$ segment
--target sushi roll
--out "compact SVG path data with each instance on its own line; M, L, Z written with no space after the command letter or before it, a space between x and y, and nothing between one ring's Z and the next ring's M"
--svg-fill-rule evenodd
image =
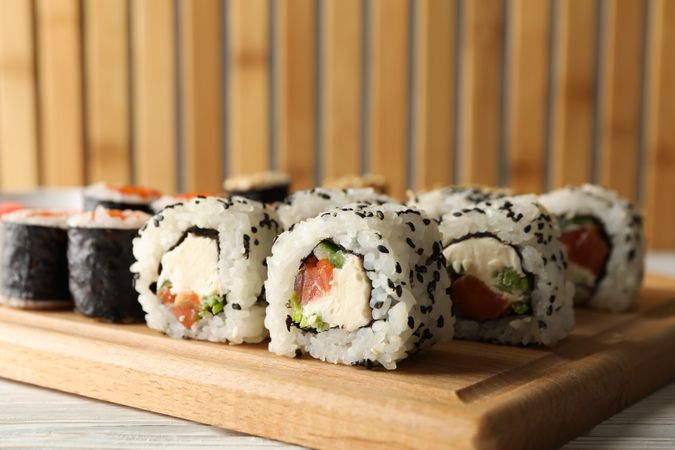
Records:
M265 284L269 304L265 321L271 338L268 350L280 355L295 357L307 353L313 357L327 362L370 367L380 365L388 369L395 369L398 362L417 350L452 338L454 322L449 294L450 281L445 270L437 225L418 211L393 204L376 205L353 204L330 210L314 218L298 223L279 236L268 259L269 276Z
M631 203L619 197L615 192L596 185L587 184L579 187L566 187L540 196L540 200L557 219L561 230L561 240L565 248L568 260L567 276L576 286L575 303L596 309L619 312L627 309L634 300L643 278L646 247L641 215Z
M188 192L190 193L185 193L170 195L163 195L158 199L152 202L151 207L152 212L156 214L168 206L188 201L196 197L209 197L214 195L208 193L202 192Z
M102 182L88 186L84 191L84 211L93 211L96 207L101 206L109 209L126 210L136 210L148 213L152 213L151 203L160 198L161 194L158 190L137 186L118 186Z
M378 204L389 203L399 203L390 197L378 193L371 188L345 189L314 188L309 190L299 191L286 198L283 202L275 206L284 228L288 228L292 225L303 220L314 217L327 210L356 202L365 202Z
M469 208L480 202L489 200L503 198L512 194L507 188L494 188L483 186L468 186L450 186L416 194L409 193L408 205L416 208L422 211L431 218L438 219L449 212L459 208Z
M282 201L289 193L290 178L287 174L280 172L260 172L255 174L233 177L226 180L223 185L227 194L231 196L240 196L265 203L274 203Z
M132 267L136 277L136 287L141 305L146 313L147 325L172 337L235 343L258 343L268 336L263 324L266 303L263 283L267 275L266 257L270 254L273 241L280 230L276 215L272 209L262 203L240 197L225 198L197 197L189 201L167 207L152 218L135 239L133 250L136 261Z
M130 267L133 262L132 243L140 227L151 217L141 211L115 210L99 207L92 211L74 215L68 221L68 251L69 285L77 311L83 315L112 322L129 323L143 321L143 312L137 299Z
M15 307L30 309L60 309L72 307L68 285L67 240L66 222L70 213L47 210L30 210L26 209L7 213L2 216L2 254L0 270L0 303Z
M558 238L559 232L556 222L533 195L493 200L456 210L443 216L439 225L442 235L443 253L447 262L447 269L452 281L452 295L454 310L457 317L456 336L462 339L491 341L504 344L521 345L535 344L552 345L567 336L574 324L573 301L573 285L565 280L565 257Z
M329 179L324 183L323 187L329 188L340 189L371 188L381 194L387 194L387 183L385 177L381 175L371 174L366 174L362 175L352 175L344 176L339 178Z

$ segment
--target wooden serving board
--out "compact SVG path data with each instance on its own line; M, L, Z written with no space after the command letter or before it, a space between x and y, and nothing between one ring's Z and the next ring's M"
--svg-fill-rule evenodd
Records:
M321 448L367 447L372 448L542 448L558 446L675 378L675 280L649 276L636 308L629 313L611 314L582 310L578 312L574 334L552 350L510 347L460 341L436 347L403 361L395 372L333 365L309 359L287 359L267 352L266 344L233 346L171 339L140 325L116 325L100 323L69 312L29 312L0 307L0 373L2 377L276 439Z

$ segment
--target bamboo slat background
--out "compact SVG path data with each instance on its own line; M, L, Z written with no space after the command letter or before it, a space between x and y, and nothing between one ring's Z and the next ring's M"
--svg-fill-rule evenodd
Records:
M189 190L218 191L225 176L276 168L289 172L298 190L344 175L370 172L385 175L393 194L457 182L508 184L520 191L541 191L568 183L597 182L609 185L646 208L648 233L653 247L675 248L675 209L668 204L675 195L675 89L675 6L668 0L139 0L0 0L0 188L9 190L82 184L100 180L146 184L168 191Z

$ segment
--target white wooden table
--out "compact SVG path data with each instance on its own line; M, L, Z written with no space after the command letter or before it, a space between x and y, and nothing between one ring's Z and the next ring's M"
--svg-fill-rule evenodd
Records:
M267 449L294 448L290 445L156 414L8 381L0 379L0 448L100 448L133 449L137 448L188 449L221 448ZM675 449L675 381L660 390L602 423L590 431L567 444L563 449ZM675 276L675 253L651 254L648 261L648 270Z

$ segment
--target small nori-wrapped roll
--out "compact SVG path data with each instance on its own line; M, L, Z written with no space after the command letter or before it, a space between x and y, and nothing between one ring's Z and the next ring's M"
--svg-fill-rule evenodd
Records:
M39 210L22 210L4 215L2 223L2 239L3 245L0 272L0 302L10 306L28 309L63 309L71 306L70 295L68 288L68 268L66 254L67 244L66 222L68 213Z
M134 260L132 242L139 229L149 218L147 214L137 211L126 211L110 210L100 207L93 212L84 213L74 216L68 223L68 251L69 285L77 311L84 315L113 322L130 323L143 321L144 315L133 286L134 282L130 267Z
M228 195L233 196L241 196L246 198L264 203L275 203L283 201L288 195L289 191L290 178L285 173L277 172L262 172L228 179L224 182L224 187Z
M126 210L135 210L148 213L152 213L151 203L160 198L161 194L158 190L137 186L115 186L105 183L97 183L87 187L84 191L84 211L93 211L99 206L109 209Z

